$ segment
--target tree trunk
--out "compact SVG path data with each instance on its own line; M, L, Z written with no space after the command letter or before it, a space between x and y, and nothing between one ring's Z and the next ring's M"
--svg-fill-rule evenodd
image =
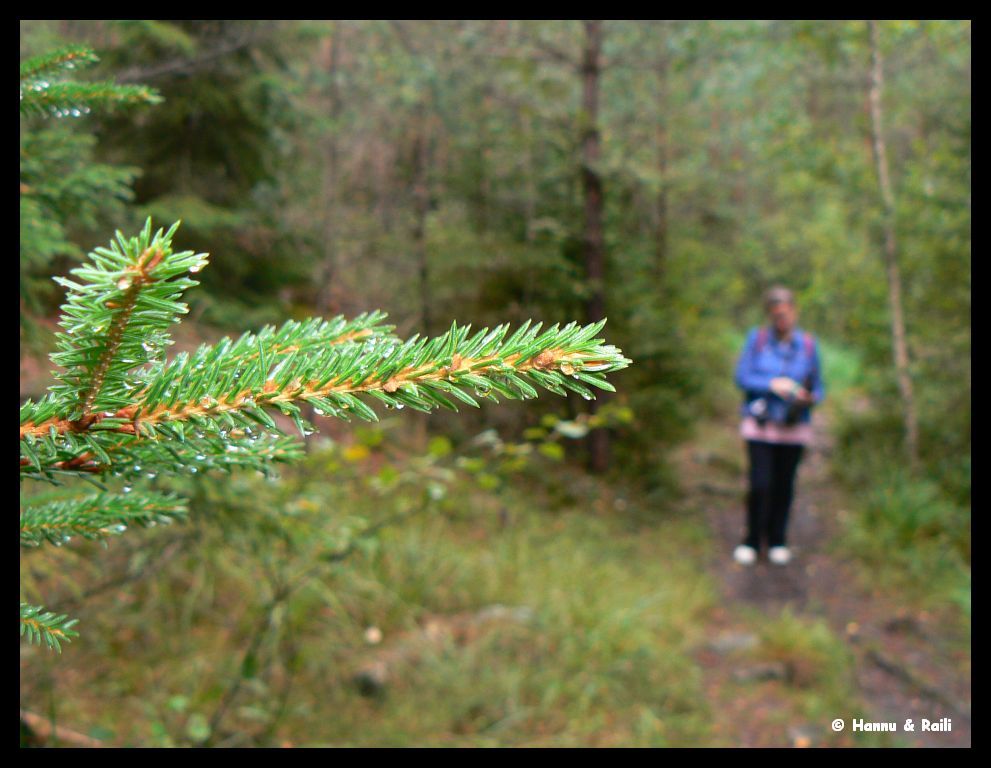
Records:
M522 157L523 187L524 236L526 244L530 246L534 244L536 235L534 224L537 217L537 207L538 191L536 175L536 168L538 164L536 146L537 140L533 127L533 122L529 110L524 107L520 110L521 114L521 130L525 143L525 150ZM522 287L521 300L525 312L532 312L535 292L534 280L525 280Z
M482 98L482 107L481 114L477 122L478 130L478 164L476 202L476 215L479 230L484 233L490 230L490 206L492 198L492 140L489 130L489 122L490 116L493 112L493 99L487 88Z
M907 454L911 469L916 470L918 466L918 430L912 382L910 374L902 301L902 288L897 256L894 198L890 180L882 120L883 71L876 20L870 20L869 31L872 67L869 95L873 152L879 184L884 216L884 253L887 272L895 368L902 402Z
M429 274L426 241L426 225L429 208L429 141L426 110L421 106L416 117L416 130L413 149L413 196L414 218L412 236L415 262L417 266L421 309L421 333L428 334L432 332L432 323L429 288Z
M586 320L593 323L605 316L604 288L605 268L605 253L603 220L604 198L603 181L598 167L601 151L598 123L598 104L601 72L602 20L584 21L585 33L585 45L581 68L583 86L582 117L582 176L585 218L583 243L587 282L589 293L586 305ZM589 435L590 468L595 472L605 472L609 463L609 444L607 430L594 428ZM591 401L590 414L594 415L598 409L598 401Z
M658 94L658 116L656 126L656 143L658 172L661 180L655 203L656 216L655 249L655 271L659 280L663 278L668 258L669 228L669 196L667 179L669 159L669 137L667 113L669 106L669 59L666 53L657 61Z
M337 223L339 219L337 212L338 199L337 190L339 177L338 146L338 122L340 115L340 98L337 82L341 41L339 22L333 26L333 34L323 42L322 58L328 78L327 93L327 113L331 123L331 130L326 132L324 140L324 168L322 197L321 201L323 221L323 256L317 272L316 310L318 315L328 316L336 313L338 291L335 282L338 278L339 264Z
M430 117L425 106L421 102L415 118L415 131L413 164L413 198L414 218L412 235L415 261L417 266L421 317L421 334L430 336L433 332L432 297L430 292L427 241L427 221L430 205L430 186L429 179L432 160L431 144ZM412 433L420 450L425 450L429 433L434 422L423 414L413 414Z
M536 142L530 113L523 109L522 120L522 132L525 137L526 149L523 156L524 190L525 240L529 244L534 241L534 222L536 218L537 204L537 187L535 173L535 169L537 165L536 150Z

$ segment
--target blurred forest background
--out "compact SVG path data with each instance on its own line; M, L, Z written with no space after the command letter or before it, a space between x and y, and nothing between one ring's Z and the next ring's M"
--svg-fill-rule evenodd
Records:
M845 503L833 546L907 610L927 612L956 641L960 667L969 680L970 574L971 26L963 21L880 21L873 42L885 79L872 82L872 38L868 22L555 21L21 21L21 59L79 42L101 57L81 78L151 86L163 103L108 113L21 118L21 397L43 393L61 292L52 281L113 233L182 220L176 244L212 254L180 331L178 349L293 318L386 310L401 336L443 333L451 324L610 319L602 335L635 362L611 380L619 392L594 402L548 397L456 414L384 413L375 427L319 422L304 463L271 480L238 474L182 484L193 510L188 524L22 557L22 597L43 585L53 604L80 617L83 636L57 655L21 646L21 706L85 738L132 745L674 745L735 743L716 727L704 669L695 654L721 601L706 562L728 557L707 526L693 473L712 472L739 496L719 502L742 515L743 450L736 440L732 370L746 330L762 321L760 296L775 282L797 291L801 324L819 337L826 366L829 490ZM822 618L785 612L754 624L770 628L755 653L784 653L814 666L813 682L788 678L806 720L851 711L850 661L843 639ZM898 378L892 321L893 279L899 289L911 399ZM906 407L918 424L916 462L906 441ZM825 731L816 744L879 743ZM879 183L878 112L890 189Z

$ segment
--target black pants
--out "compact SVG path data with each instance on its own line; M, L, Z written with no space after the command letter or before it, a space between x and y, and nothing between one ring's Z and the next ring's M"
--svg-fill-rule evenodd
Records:
M763 539L769 547L785 546L789 513L793 497L795 476L803 451L803 445L786 445L747 441L750 464L750 487L747 500L748 530L744 543L759 551Z

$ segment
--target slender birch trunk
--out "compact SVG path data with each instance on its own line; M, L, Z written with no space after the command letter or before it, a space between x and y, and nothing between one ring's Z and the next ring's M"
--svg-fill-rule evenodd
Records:
M869 95L873 152L879 184L884 216L884 253L887 273L895 369L902 401L906 446L910 466L913 471L918 468L918 425L911 377L903 311L901 278L898 264L895 222L895 203L891 184L882 123L883 68L878 38L878 26L876 20L868 21L872 64Z

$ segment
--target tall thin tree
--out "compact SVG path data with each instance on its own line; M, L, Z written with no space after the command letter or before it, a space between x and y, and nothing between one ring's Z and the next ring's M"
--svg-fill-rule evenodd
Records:
M586 317L601 319L605 313L604 283L605 279L605 250L603 217L604 203L604 186L599 164L601 153L601 138L599 128L599 102L602 62L603 29L601 20L585 20L585 38L581 69L583 89L582 108L582 182L584 201L584 226L583 247L586 276L589 294L586 303ZM590 466L593 471L602 472L608 468L609 458L608 432L603 429L593 429L589 435ZM597 409L593 401L590 411L594 415Z
M327 81L326 89L327 113L331 128L325 132L323 139L324 160L322 197L323 237L323 258L319 268L318 289L316 308L319 314L329 316L338 310L336 297L338 293L334 282L338 279L339 261L338 205L339 167L338 138L340 131L341 101L338 82L340 63L340 52L343 41L343 22L337 21L333 23L331 34L323 40L321 51L321 63L325 69Z
M657 168L660 178L660 183L655 202L656 221L655 244L655 272L659 278L663 277L668 257L669 229L669 196L668 169L670 152L669 147L669 127L668 112L670 108L669 89L670 55L667 49L667 33L662 26L660 39L665 48L655 62L657 82L657 99L658 113L655 128L655 136L657 159Z
M895 204L890 175L883 129L883 65L879 42L878 23L871 19L868 23L871 55L871 73L869 95L873 152L883 209L884 253L888 282L888 288L895 369L902 402L906 449L911 468L915 470L918 465L918 427L905 328L901 279L897 255Z
M418 278L421 325L426 329L432 327L430 280L427 244L427 221L430 204L430 186L431 140L429 120L425 105L421 102L416 106L412 153L412 194L414 215L411 235Z

